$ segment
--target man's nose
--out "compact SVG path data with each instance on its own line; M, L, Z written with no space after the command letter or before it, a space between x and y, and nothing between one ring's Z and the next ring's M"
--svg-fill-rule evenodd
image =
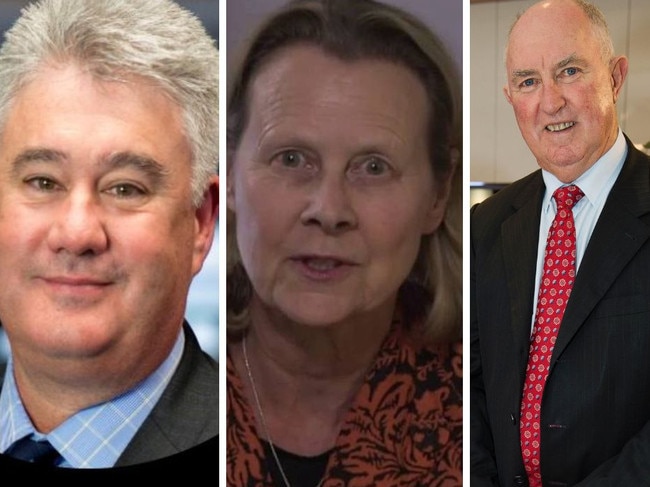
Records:
M57 252L66 251L75 255L99 254L107 249L109 241L104 219L104 212L98 197L90 192L79 191L70 193L63 201L59 202L59 206L53 213L53 219L48 237L48 243L52 251Z

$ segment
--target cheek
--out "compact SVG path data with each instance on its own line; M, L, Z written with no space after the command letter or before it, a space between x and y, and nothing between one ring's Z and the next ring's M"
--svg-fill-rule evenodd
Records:
M273 267L299 220L296 210L300 204L298 200L292 192L277 189L254 187L238 192L236 203L236 229L237 241L243 263L252 278L261 271L265 272Z
M413 202L411 204L393 205L385 205L382 209L381 205L369 206L373 214L367 214L364 219L367 223L367 230L365 237L367 243L377 254L381 254L386 261L393 265L410 269L417 255L422 235L422 231L425 226L426 208Z
M515 116L518 123L524 129L529 128L525 126L533 121L533 117L530 104L524 103L520 101L513 105Z
M160 214L147 214L129 221L119 220L113 221L108 230L109 236L114 244L113 251L116 259L128 261L132 266L141 268L151 274L155 273L154 267L167 267L167 272L190 272L194 251L194 240L196 229L194 214L190 211L183 211L179 210L170 213Z
M585 95L585 105L586 103L590 112L594 113L594 117L599 122L604 119L607 119L614 116L615 110L616 108L613 102L613 96L611 92L605 91L601 91L599 96L591 98ZM591 99L592 106L589 105Z

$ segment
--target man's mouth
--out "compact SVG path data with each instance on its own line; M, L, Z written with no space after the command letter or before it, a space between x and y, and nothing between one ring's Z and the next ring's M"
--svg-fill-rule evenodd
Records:
M547 131L553 132L557 132L565 130L575 125L575 122L561 122L563 123L554 124L550 124L545 127Z

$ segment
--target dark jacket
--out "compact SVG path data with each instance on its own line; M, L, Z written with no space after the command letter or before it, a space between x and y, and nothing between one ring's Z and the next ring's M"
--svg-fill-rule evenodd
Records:
M611 191L584 254L558 336L543 397L541 443L542 478L545 486L591 486L650 486L650 295L650 159L628 141L628 154L621 173ZM540 170L499 191L495 196L472 208L470 230L471 235L470 416L471 425L470 450L471 486L527 486L519 442L519 410L529 346L541 207L545 187Z

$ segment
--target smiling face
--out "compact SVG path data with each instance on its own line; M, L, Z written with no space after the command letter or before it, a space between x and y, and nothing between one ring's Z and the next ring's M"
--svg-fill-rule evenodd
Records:
M420 81L405 67L384 61L368 60L345 62L328 55L316 47L300 45L279 50L254 78L248 96L248 121L231 162L228 183L228 206L236 215L236 232L242 260L254 288L253 304L260 303L298 323L318 326L332 324L377 311L383 320L389 319L398 289L411 270L420 246L421 235L433 232L439 226L445 206L444 191L438 192L431 170L427 148L428 98Z
M611 62L602 58L602 46L589 20L579 6L570 1L553 0L536 4L524 13L514 26L509 41L506 59L508 82L504 93L513 107L516 119L523 137L542 168L549 171L564 182L573 181L593 165L614 144L618 129L615 104L627 71L627 60L623 57L614 58Z
M120 378L120 372L134 381L150 371L167 355L182 322L189 281L200 268L211 241L214 224L213 197L207 197L205 205L196 210L191 204L190 183L190 148L183 134L180 109L158 88L139 79L125 84L98 81L73 66L44 69L16 97L0 140L0 281L0 317L10 339L17 365L28 363L50 364L49 360L72 364L88 360L88 369L78 368L79 375L100 371Z

